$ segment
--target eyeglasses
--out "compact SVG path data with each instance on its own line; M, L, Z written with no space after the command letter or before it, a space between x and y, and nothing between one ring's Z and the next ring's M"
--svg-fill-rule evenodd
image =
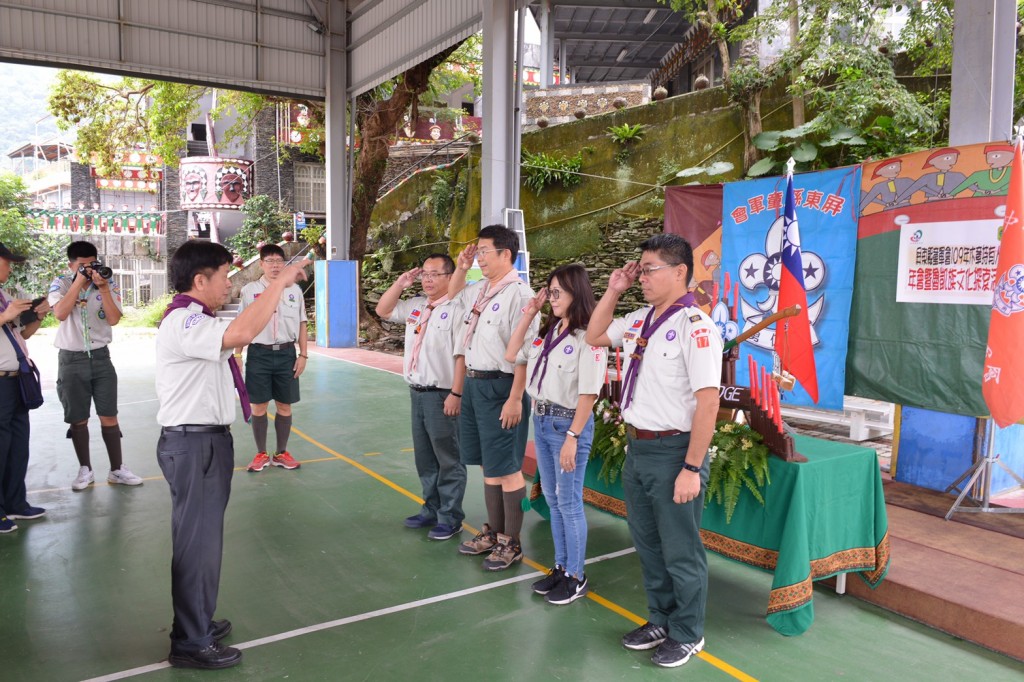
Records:
M277 265L282 264L286 261L280 258L267 258L262 260L263 263L271 265Z
M475 254L477 256L484 256L488 255L492 253L496 253L509 249L478 249Z
M429 281L443 277L449 276L453 273L441 272L437 273L433 272L424 272L419 275L418 279L421 281Z
M552 300L558 300L563 292L562 290L558 289L548 289L548 298Z
M673 264L666 264L655 266L644 266L640 268L640 275L643 276L650 277L653 272L666 268L677 267L679 263Z

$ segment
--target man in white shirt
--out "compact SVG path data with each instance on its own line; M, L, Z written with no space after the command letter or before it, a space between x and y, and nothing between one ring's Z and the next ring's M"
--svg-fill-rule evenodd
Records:
M117 417L117 373L110 359L109 345L113 335L112 327L120 321L122 314L121 297L111 277L102 276L96 246L87 241L74 241L67 248L68 274L57 278L51 284L47 298L59 323L54 345L59 349L57 392L63 406L65 422L69 424L67 437L71 439L79 464L79 470L71 489L78 491L87 488L95 479L91 464L88 423L91 404L95 404L110 465L107 483L134 486L142 484L142 480L123 465L121 434Z
M455 267L450 255L437 253L425 257L422 266L403 273L378 301L376 311L379 316L392 322L406 324L403 375L410 388L414 453L424 501L419 513L404 519L408 528L430 528L428 539L447 540L461 532L464 516L462 507L467 477L465 465L460 460L457 417L460 411L465 368L462 356L455 355L462 324L461 307L448 297L448 284ZM400 301L401 293L418 280L422 281L423 295Z
M304 371L308 357L307 347L308 341L304 296L300 286L292 284L282 292L276 309L269 324L249 344L246 360L245 379L252 406L252 426L257 453L246 469L251 472L260 472L270 464L290 470L299 468L300 463L286 450L292 424L292 405L300 400L299 377ZM260 249L260 264L264 274L260 279L244 286L241 291L241 311L245 309L266 293L285 267L285 252L277 244L267 244ZM275 401L276 411L275 423L276 451L272 457L267 454L268 409L271 398ZM235 351L235 359L241 359L241 349ZM299 347L297 355L295 346L296 342Z
M248 344L270 321L282 291L306 276L302 268L308 261L286 267L262 296L232 321L214 317L213 311L225 303L232 288L227 276L232 255L220 244L189 240L174 253L170 263L171 285L179 294L171 301L156 338L156 388L159 404L157 419L162 428L156 455L170 488L172 509L172 596L174 612L169 661L175 667L212 669L232 666L241 661L241 651L218 642L232 629L229 620L214 621L223 551L223 524L234 464L234 453L230 425L235 419L235 389L243 399L243 414L249 409L241 374L231 350Z

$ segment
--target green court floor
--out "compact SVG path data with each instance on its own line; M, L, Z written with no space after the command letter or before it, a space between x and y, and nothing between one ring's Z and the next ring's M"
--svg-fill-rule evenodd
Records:
M821 587L815 591L815 623L805 635L787 639L770 628L764 618L771 575L711 555L706 652L675 672L654 668L647 653L624 651L618 638L646 614L639 567L623 520L588 508L591 597L564 607L551 607L530 592L529 583L553 560L548 526L536 513L527 516L523 542L529 562L498 575L482 571L479 558L458 556L455 541L433 542L400 522L416 511L418 486L410 449L407 390L399 376L313 354L305 377L290 450L304 464L297 472L273 468L254 475L243 470L254 449L247 426L236 424L236 471L226 525L226 544L218 616L232 619L234 630L226 642L245 650L241 666L218 672L182 671L167 667L170 590L169 496L155 459L156 427L151 340L142 338L111 347L121 378L121 415L127 465L147 480L140 488L113 487L101 482L78 494L69 488L77 468L54 392L33 416L33 451L28 480L31 502L49 509L44 520L18 522L21 529L0 539L0 680L51 681L92 679L343 680L649 680L674 676L694 680L1021 680L1024 665ZM467 523L477 528L485 520L479 469L472 471L466 499ZM105 456L97 425L92 436L96 478L106 480Z

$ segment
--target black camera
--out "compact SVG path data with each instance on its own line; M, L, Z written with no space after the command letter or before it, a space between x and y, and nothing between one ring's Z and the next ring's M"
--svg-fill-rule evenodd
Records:
M101 262L97 260L85 265L80 266L78 272L88 279L91 279L91 275L90 270L94 271L100 275L103 279L111 279L113 275L112 269Z
M46 299L43 295L32 300L30 307L21 313L19 320L20 326L25 326L39 321L37 311L34 309Z

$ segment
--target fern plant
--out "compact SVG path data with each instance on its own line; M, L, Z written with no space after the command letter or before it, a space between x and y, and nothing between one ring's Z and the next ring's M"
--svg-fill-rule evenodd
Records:
M630 125L628 122L617 126L610 126L607 130L615 142L619 144L626 145L641 141L645 134L646 125L642 124Z
M543 152L531 153L524 148L521 159L523 183L539 195L544 188L558 184L567 189L580 184L581 180L580 172L582 167L582 151L571 157L562 155L548 154Z
M748 426L729 421L719 421L709 449L710 468L705 500L705 507L713 500L725 508L726 523L730 522L743 490L748 490L755 500L764 505L763 488L770 483L768 464L770 453L761 436Z
M595 420L594 435L589 460L601 459L602 465L598 475L601 480L608 484L615 483L622 470L626 455L626 426L622 418L618 405L606 399L602 399L595 406Z

